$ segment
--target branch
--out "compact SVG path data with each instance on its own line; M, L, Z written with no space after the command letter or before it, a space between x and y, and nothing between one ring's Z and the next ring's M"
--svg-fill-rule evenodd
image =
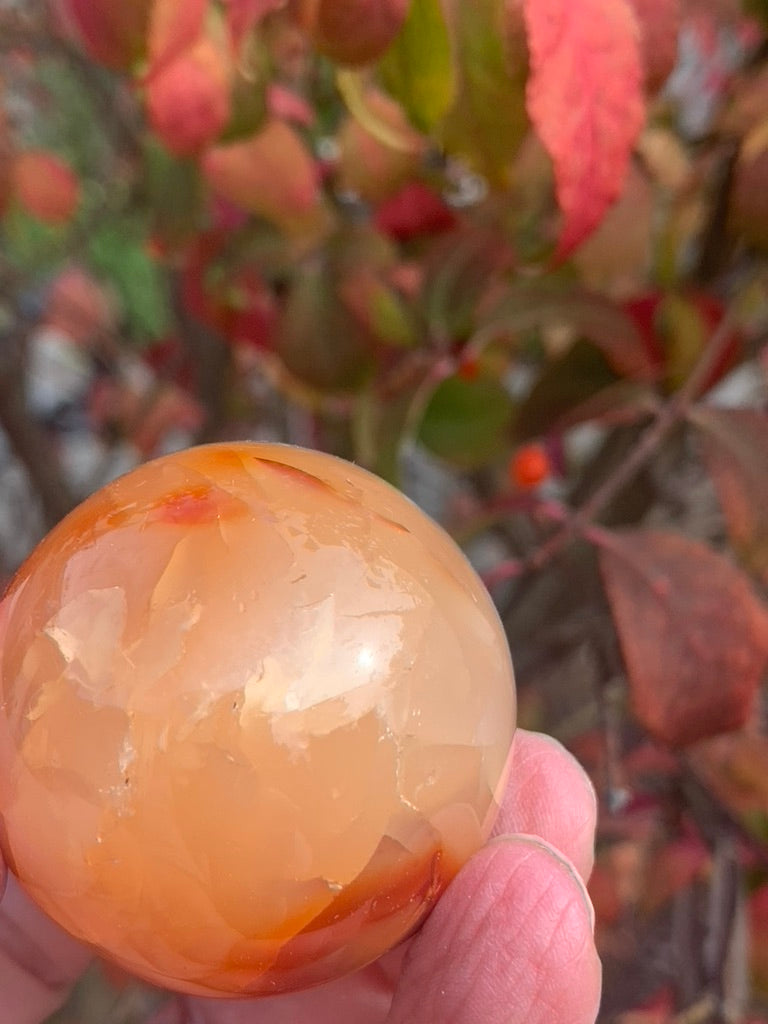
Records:
M559 555L576 537L585 537L599 544L601 532L592 524L620 492L652 458L662 443L678 424L685 420L713 369L720 361L730 343L736 317L734 310L730 308L710 337L699 359L683 385L669 400L660 407L653 420L629 455L603 482L594 492L590 498L541 544L522 558L505 560L483 575L489 589L508 580L520 578L543 567Z
M231 368L230 348L223 339L188 313L183 302L181 280L178 272L170 270L169 281L175 318L181 336L192 358L195 370L197 395L208 415L201 435L197 438L198 442L217 440L221 429L226 421L227 405L226 385Z
M16 456L24 466L41 500L46 526L50 528L60 521L74 506L75 502L62 476L49 439L43 430L35 424L29 416L25 407L23 379L19 362L5 358L0 369L0 425L7 435Z

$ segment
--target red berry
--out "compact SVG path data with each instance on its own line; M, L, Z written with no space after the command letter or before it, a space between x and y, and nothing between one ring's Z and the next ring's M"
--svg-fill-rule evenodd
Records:
M545 449L539 444L528 444L518 449L510 461L509 470L510 479L515 486L522 489L530 489L536 487L551 474L551 464L549 456Z
M478 357L471 353L462 355L457 370L458 375L462 380L471 382L478 378L480 371L480 365Z

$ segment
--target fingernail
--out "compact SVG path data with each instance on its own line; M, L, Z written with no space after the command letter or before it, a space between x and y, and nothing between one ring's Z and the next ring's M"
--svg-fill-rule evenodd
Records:
M516 843L534 846L546 853L567 871L577 887L589 917L591 931L594 936L595 928L595 911L585 883L580 874L572 862L553 846L537 836L516 833L512 835L505 835L497 836L488 841L487 846Z

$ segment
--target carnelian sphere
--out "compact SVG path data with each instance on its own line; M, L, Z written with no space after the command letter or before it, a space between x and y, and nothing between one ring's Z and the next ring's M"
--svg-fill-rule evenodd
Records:
M144 465L91 496L48 535L19 570L0 608L2 641L0 723L0 844L9 865L32 898L59 924L132 972L162 986L203 995L260 995L315 985L369 963L416 928L462 863L486 840L498 809L515 723L514 681L506 640L493 605L477 576L448 535L398 492L363 469L328 455L285 446L238 443L197 447Z

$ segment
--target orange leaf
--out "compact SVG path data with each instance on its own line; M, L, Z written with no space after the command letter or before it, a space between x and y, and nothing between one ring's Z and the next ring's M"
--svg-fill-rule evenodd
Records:
M649 866L642 901L645 912L651 914L655 912L681 890L689 886L705 875L710 865L709 851L700 838L696 836L682 836L669 842L656 852Z
M147 104L149 120L153 128L171 152L179 156L194 155L215 141L229 120L231 69L224 54L209 40L201 39L196 45L183 52L150 78L147 89Z
M358 116L349 115L341 123L337 137L339 154L336 168L337 186L343 190L350 190L369 202L378 203L395 194L414 176L419 168L424 150L424 140L410 125L401 106L385 94L374 88L365 90L363 115L365 122ZM388 138L390 133L402 142L397 146L391 145Z
M582 0L577 5L568 0L522 0L532 67L527 89L527 110L537 133L553 160L558 201L564 218L556 256L563 259L597 226L608 207L620 194L633 145L643 124L642 72L638 26L627 0Z
M150 77L194 44L202 34L208 6L207 0L155 0L151 16L149 32L149 45Z
M211 187L221 196L243 209L272 221L287 230L299 230L311 220L321 204L317 172L313 159L297 134L282 120L270 119L258 134L246 140L217 147L206 154L203 161L203 171Z
M600 566L624 657L635 715L655 737L673 745L682 745L741 726L749 716L768 658L768 612L754 593L746 576L720 555L701 543L670 533L643 530L603 536L601 543Z
M30 150L17 156L13 168L13 192L15 197L28 213L49 224L63 224L71 219L79 203L80 193L79 181L71 167L57 155L41 150Z
M765 843L768 820L768 738L756 732L746 729L714 737L697 744L687 752L687 762L698 780L745 830L757 838L761 843Z

